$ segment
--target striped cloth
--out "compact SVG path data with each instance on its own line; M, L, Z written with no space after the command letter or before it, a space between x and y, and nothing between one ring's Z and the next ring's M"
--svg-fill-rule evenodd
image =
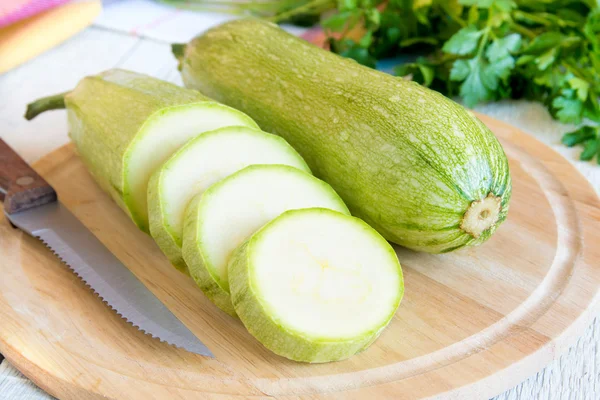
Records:
M2 0L0 3L0 28L29 17L49 9L68 2L69 0Z

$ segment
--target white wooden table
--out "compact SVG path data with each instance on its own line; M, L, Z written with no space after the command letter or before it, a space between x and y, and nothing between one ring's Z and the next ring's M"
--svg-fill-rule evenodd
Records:
M80 78L114 67L129 69L181 84L174 59L171 55L169 43L136 37L99 27L91 27L54 49L19 67L0 76L0 136L21 154L29 163L68 142L65 112L49 112L29 123L22 118L27 103L40 97L65 91L74 87ZM501 395L496 399L560 399L587 400L600 399L600 322L597 318L578 342L573 345L569 352L532 377L523 377L523 383ZM554 122L542 106L534 103L512 101L481 106L478 110L519 127L550 145L574 162L577 167L592 183L600 193L600 167L593 163L583 163L575 161L580 150L566 148L558 144L562 133L572 128ZM0 399L21 400L50 398L5 361L0 366Z

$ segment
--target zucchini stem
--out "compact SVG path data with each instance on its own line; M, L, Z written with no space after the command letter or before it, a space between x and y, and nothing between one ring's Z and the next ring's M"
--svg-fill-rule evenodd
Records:
M180 70L181 71L183 60L185 56L185 51L187 44L183 43L175 43L171 44L171 49L173 54L177 60L178 62L178 70Z
M473 201L465 213L461 225L461 229L475 238L479 238L482 233L497 223L501 208L501 198L490 193L487 197L481 200Z
M70 92L65 92L55 95L41 98L29 104L28 104L26 112L24 117L28 120L35 118L39 114L49 110L60 109L64 109L65 107L64 96Z

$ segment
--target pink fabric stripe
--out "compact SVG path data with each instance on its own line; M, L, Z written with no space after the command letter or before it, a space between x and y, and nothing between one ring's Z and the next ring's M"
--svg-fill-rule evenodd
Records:
M0 6L0 28L26 18L62 4L69 2L71 0L2 0Z

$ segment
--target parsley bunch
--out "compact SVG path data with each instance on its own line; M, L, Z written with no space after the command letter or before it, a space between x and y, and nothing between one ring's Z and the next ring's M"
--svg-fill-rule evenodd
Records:
M471 107L478 103L507 98L527 98L543 102L554 117L562 122L579 124L585 120L588 125L564 136L563 143L569 146L584 145L581 160L597 159L600 164L600 7L594 0L391 0L386 2L348 0L338 3L338 12L323 21L322 25L330 32L341 32L359 24L364 33L359 42L345 37L330 40L332 50L355 59L362 64L373 66L378 59L409 54L416 56L415 61L397 66L395 71L398 76L408 76L422 84L450 96L460 96L465 105Z

